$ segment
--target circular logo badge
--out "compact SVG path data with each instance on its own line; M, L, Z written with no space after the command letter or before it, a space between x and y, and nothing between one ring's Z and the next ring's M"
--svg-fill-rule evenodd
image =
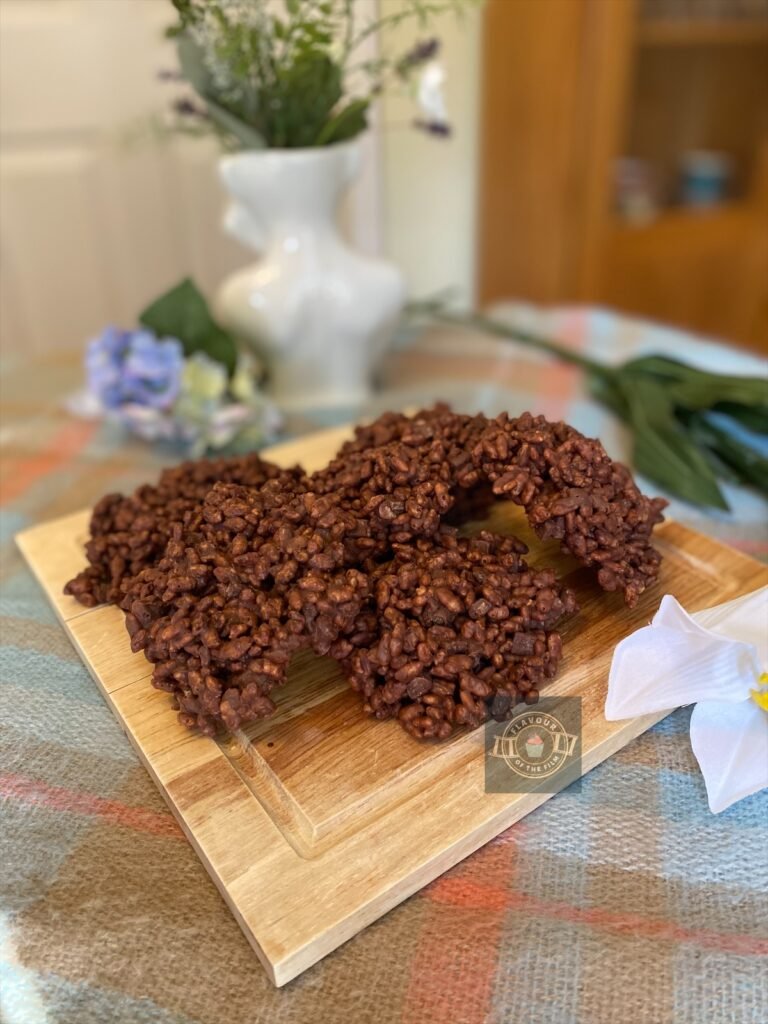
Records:
M511 720L501 736L497 736L494 746L493 755L502 758L511 770L524 778L535 779L545 779L555 774L574 751L576 737L568 734L559 719L550 713L532 710L522 713Z

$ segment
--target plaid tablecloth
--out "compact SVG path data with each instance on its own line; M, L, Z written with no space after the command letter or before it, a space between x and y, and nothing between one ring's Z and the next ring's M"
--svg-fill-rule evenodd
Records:
M678 711L585 777L579 793L563 792L280 991L275 990L76 655L12 544L13 533L28 525L81 508L108 490L128 489L153 476L172 457L57 411L57 400L76 384L77 365L72 360L8 369L3 385L2 682L0 689L0 1019L8 1024L130 1022L134 1024L389 1024L605 1024L611 1022L722 1024L768 1022L768 792L749 798L719 816L711 816L687 736L689 710ZM444 394L468 409L535 409L601 436L614 456L626 453L623 431L584 396L580 373L504 344L453 331L430 336L390 359L383 383L398 390L378 402L403 404ZM549 315L517 307L503 312L609 360L652 348L735 372L766 372L752 357L594 310L564 310ZM758 557L768 554L767 506L752 495L730 491L734 513L708 517L678 504L673 515Z

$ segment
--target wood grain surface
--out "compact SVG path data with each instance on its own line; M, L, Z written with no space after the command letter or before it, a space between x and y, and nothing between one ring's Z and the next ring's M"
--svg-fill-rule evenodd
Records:
M285 984L403 900L548 799L549 793L485 793L483 729L461 734L440 745L418 744L395 723L367 719L334 662L305 653L294 658L288 684L277 693L277 714L216 741L192 734L178 723L167 694L152 689L148 662L130 650L120 611L109 606L86 610L61 592L65 581L82 568L89 513L85 511L25 531L16 539L72 641L275 984ZM665 713L619 722L607 722L603 715L608 670L615 643L652 618L664 593L674 594L691 612L754 590L768 581L768 569L748 557L670 521L656 531L664 562L660 581L630 612L616 595L603 595L585 569L533 537L515 507L502 502L494 507L488 522L492 529L517 533L532 546L531 562L553 564L576 591L581 609L563 628L565 652L561 672L543 695L582 697L582 768L585 773L662 718ZM299 461L311 470L329 458L349 431L334 429L270 449L265 456L285 465Z

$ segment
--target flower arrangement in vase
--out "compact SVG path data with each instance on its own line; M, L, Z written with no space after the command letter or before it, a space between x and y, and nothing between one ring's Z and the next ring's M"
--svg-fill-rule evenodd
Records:
M443 72L436 62L438 42L430 38L397 55L360 56L368 39L410 20L423 32L433 16L448 10L458 11L472 0L404 0L367 23L360 23L360 6L349 0L172 0L178 19L170 31L177 41L181 73L196 95L175 101L177 127L195 134L214 132L225 151L220 163L221 178L232 199L224 221L226 229L259 256L256 261L223 281L214 304L222 324L254 348L267 368L270 392L282 407L356 406L369 395L373 371L386 347L404 302L404 281L398 269L387 261L365 257L351 248L336 229L336 208L360 168L359 136L366 130L371 106L386 87L415 87L424 113L414 124L437 136L449 134L441 91Z

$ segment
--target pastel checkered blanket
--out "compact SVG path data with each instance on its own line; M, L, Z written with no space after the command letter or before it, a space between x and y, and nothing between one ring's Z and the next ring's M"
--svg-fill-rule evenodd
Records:
M242 934L66 639L12 544L13 534L27 525L81 508L108 490L133 488L172 458L92 423L70 420L55 405L78 376L73 362L10 368L4 386L1 597L2 683L0 694L0 1020L9 1024L310 1024L610 1024L765 1024L768 1014L768 792L712 817L688 738L689 711L682 708L585 777L578 792L564 791L282 990L272 988ZM467 408L535 410L602 437L614 457L627 453L623 430L585 397L579 372L497 342L454 332L433 336L391 358L386 377L403 402L445 395ZM605 359L617 360L651 349L733 372L766 372L763 363L677 332L620 319L601 311L566 310L547 315L517 307L502 312ZM708 517L680 505L671 510L676 517L758 557L768 556L767 508L756 496L730 490L734 513Z

